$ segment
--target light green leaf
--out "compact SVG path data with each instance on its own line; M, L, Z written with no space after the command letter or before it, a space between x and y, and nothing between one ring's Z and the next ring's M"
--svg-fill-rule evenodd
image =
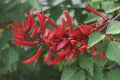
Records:
M87 19L83 22L85 23L89 23L97 20L98 18L98 16L92 13L89 13Z
M120 43L113 41L115 42L110 42L108 45L106 53L106 57L111 60L117 62L120 66Z
M106 33L107 34L116 34L120 33L120 22L118 21L114 21L110 22L110 23L107 28Z
M42 11L42 10L39 0L28 0L28 1L30 4L32 6L37 9L37 10Z
M88 41L88 48L92 47L94 45L99 42L105 38L105 35L99 32L95 32L91 34Z
M112 70L108 72L107 72L106 76L106 80L120 80L120 70Z
M105 12L107 13L111 13L119 9L120 9L120 4L118 3L116 3L112 1L103 1L102 4L102 6Z
M104 1L102 0L91 0L92 3L97 2Z
M81 59L79 63L80 67L84 69L88 72L89 72L89 73L92 77L94 75L93 70L93 62L92 58L86 55L82 55L81 58Z
M61 79L59 80L87 80L85 78L85 74L83 70L78 69L78 67L72 66L68 66L64 68L62 74Z

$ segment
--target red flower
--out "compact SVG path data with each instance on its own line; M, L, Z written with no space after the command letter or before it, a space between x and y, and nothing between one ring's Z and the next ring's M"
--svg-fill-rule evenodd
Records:
M43 61L48 63L52 65L57 63L63 60L69 61L70 60L78 53L87 51L87 44L86 39L88 39L90 34L93 32L98 30L102 28L108 24L107 19L108 21L108 18L102 14L95 10L91 7L87 5L86 8L90 11L99 16L103 18L104 19L98 22L93 23L89 25L87 25L83 24L77 27L78 28L73 28L72 19L69 14L68 12L64 12L66 19L62 18L61 20L61 24L59 26L51 19L46 16L45 16L43 12L41 13L37 13L38 20L39 22L39 26L36 26L36 25L33 18L34 18L34 15L28 15L28 19L27 24L23 19L22 21L22 25L16 20L14 20L18 27L14 26L16 25L11 24L13 35L14 33L15 39L12 41L16 44L23 46L35 46L39 44L40 46L40 47L35 55L31 57L24 61L23 62L24 64L28 64L37 60L38 60L41 55L43 47L43 45L47 45L49 48L48 54L47 55ZM97 50L95 46L93 46L92 49L92 55L93 57L97 55ZM46 27L47 22L48 23L55 28L53 29L55 30L51 30ZM100 58L101 59L105 58L104 57L104 53L101 53ZM53 59L52 60L53 53L56 53L56 57ZM107 36L112 40L110 35ZM66 26L66 23L68 23L68 26ZM38 37L35 36L37 35ZM66 28L67 27L69 28Z

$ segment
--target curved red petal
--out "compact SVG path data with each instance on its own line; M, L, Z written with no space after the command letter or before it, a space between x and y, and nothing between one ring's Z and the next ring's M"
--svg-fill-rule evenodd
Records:
M23 61L23 64L28 64L33 62L37 60L38 60L38 59L41 55L43 47L41 46L38 50L36 54L33 56L29 58L28 59Z

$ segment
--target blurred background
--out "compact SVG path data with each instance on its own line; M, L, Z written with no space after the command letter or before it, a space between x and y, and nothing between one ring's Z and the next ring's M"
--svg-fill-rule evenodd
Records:
M60 80L61 72L61 66L50 66L42 61L44 57L47 52L46 49L44 51L41 58L35 63L27 65L22 64L22 61L27 58L31 56L36 52L38 47L22 47L13 43L12 40L14 37L12 34L10 25L8 24L13 23L14 23L13 20L16 19L21 22L22 19L27 20L27 15L33 13L34 15L38 12L39 12L43 11L45 14L46 15L53 19L55 22L59 24L60 22L60 18L65 16L63 14L64 11L68 11L70 14L74 22L73 21L74 26L78 26L83 23L90 23L94 21L98 20L98 17L95 15L89 12L85 9L85 4L89 4L93 6L96 9L104 13L105 12L107 16L109 12L110 13L109 17L113 17L120 12L119 11L120 5L116 2L119 2L119 0L118 1L116 0L0 0L0 80ZM49 25L47 25L47 27L52 29L53 28ZM35 16L35 20L37 24L37 19ZM116 3L117 4L113 3L115 1ZM114 8L112 11L111 8ZM113 11L118 10L115 12Z

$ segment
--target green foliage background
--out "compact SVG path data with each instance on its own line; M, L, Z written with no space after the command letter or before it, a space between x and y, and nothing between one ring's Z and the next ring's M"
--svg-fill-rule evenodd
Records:
M12 32L9 23L13 23L13 20L16 19L20 21L23 19L27 19L25 13L31 9L32 8L36 8L39 12L44 11L45 15L47 15L59 24L60 22L60 18L63 17L63 12L67 10L70 14L74 22L73 21L74 26L79 26L79 25L84 23L88 24L95 21L99 19L98 16L97 16L92 13L88 12L85 8L85 4L89 4L96 9L103 13L112 18L118 14L120 13L120 1L118 0L0 0L0 80L120 80L120 75L119 77L120 71L120 66L119 68L120 62L120 47L119 43L120 39L119 33L120 35L120 22L118 21L113 21L113 23L111 23L107 29L107 33L113 34L115 38L118 41L110 42L109 42L103 34L97 32L91 35L88 43L89 47L93 46L94 45L99 42L99 41L104 39L103 43L105 43L103 48L106 50L106 57L107 57L104 61L100 61L98 57L93 58L89 55L79 55L72 59L71 61L67 62L62 62L57 65L53 66L49 66L48 64L42 62L42 61L44 57L47 52L47 49L45 49L42 56L36 64L32 63L34 64L25 65L21 63L22 61L32 55L36 52L38 47L23 47L13 44L12 40L13 38ZM48 28L53 28L49 25L47 25ZM113 69L113 68L117 66L117 68ZM97 37L100 36L99 38Z

